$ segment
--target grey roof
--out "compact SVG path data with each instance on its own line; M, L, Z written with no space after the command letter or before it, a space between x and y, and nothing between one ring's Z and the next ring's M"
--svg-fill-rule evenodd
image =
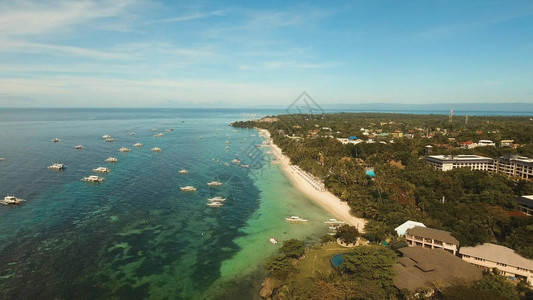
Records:
M467 262L442 249L428 249L420 247L406 247L398 250L404 255L392 266L396 276L393 279L393 284L400 289L407 289L414 291L419 288L428 287L428 283L438 281L445 286L453 285L459 283L479 280L482 276L482 270Z
M533 195L529 195L527 196L520 196L515 199L516 202L520 205L522 205L528 207L533 207Z
M523 268L533 270L533 261L525 258L516 253L514 250L503 246L489 243L485 243L485 244L474 247L462 247L459 252L460 254L485 259L493 262L497 262L506 264L511 266Z
M415 227L408 229L407 230L407 234L423 237L425 238L429 238L451 244L459 245L459 241L451 235L451 233L447 231L439 230L431 228L416 226Z

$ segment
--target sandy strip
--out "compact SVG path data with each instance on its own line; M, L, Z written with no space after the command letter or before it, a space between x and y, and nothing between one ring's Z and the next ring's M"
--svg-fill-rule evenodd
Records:
M337 219L343 221L348 224L356 227L360 232L364 232L364 227L366 223L365 219L354 217L356 216L351 215L349 205L338 198L327 190L318 190L315 186L317 184L313 184L300 173L304 171L297 171L294 166L290 164L290 160L287 156L283 155L281 149L273 143L268 131L263 129L259 129L261 135L269 139L271 151L276 157L283 171L295 187L320 206L331 214Z

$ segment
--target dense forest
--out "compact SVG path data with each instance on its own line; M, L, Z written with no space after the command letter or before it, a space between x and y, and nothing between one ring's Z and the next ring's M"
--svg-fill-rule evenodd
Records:
M450 231L460 242L461 246L470 246L486 242L498 243L512 248L528 258L533 258L533 219L517 214L516 196L533 194L533 182L464 168L445 172L435 170L425 162L426 146L431 144L432 154L475 154L492 157L508 154L516 154L533 157L533 120L528 117L502 117L488 116L454 117L450 123L448 116L438 115L385 114L362 113L342 113L315 115L280 115L257 120L232 123L235 127L259 128L268 129L274 141L290 159L292 163L322 179L329 190L350 205L354 214L370 220L366 227L365 237L370 241L379 242L395 236L393 229L407 220L419 221L430 227ZM460 147L463 142L470 141L476 142L481 139L498 141L506 139L514 140L514 147L489 146L466 149ZM362 140L357 144L343 144L336 138L349 138ZM368 168L374 169L375 178L365 174Z

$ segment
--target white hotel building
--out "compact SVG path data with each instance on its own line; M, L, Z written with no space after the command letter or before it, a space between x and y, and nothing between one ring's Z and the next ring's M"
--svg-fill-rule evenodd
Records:
M474 155L430 155L425 157L425 159L430 165L434 166L437 170L448 171L457 168L462 168L466 167L475 170L490 171L494 171L494 159L487 157L480 156Z

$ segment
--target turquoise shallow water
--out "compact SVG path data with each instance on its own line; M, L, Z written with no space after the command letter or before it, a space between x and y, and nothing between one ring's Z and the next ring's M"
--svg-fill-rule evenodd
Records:
M28 201L19 207L0 207L0 299L145 299L252 298L256 296L261 263L279 247L268 243L268 237L274 236L281 240L295 237L310 241L315 240L328 229L321 221L329 216L288 184L278 166L269 164L267 149L253 147L262 142L254 130L230 128L227 124L242 117L242 113L262 113L236 110L179 110L157 109L142 110L56 109L13 109L0 111L0 154L5 160L0 162L0 195L13 194ZM111 170L102 184L90 184L79 180L98 166L108 166ZM206 207L206 198L219 195L228 198L223 208ZM291 214L298 214L310 220L307 224L288 224L283 218ZM55 162L65 163L68 167L63 171L52 171L45 167ZM258 168L254 171L230 162L235 157ZM199 189L195 192L183 193L178 187L192 184ZM213 180L224 182L220 188L209 187L206 183ZM115 142L107 143L100 137L105 134L113 135ZM109 156L117 157L119 162L112 165L103 161ZM164 137L154 138L153 127L164 133ZM124 146L132 149L131 153L119 153L118 149ZM149 150L158 146L163 150L157 154ZM181 168L190 170L188 175L178 174ZM131 146L137 142L145 144L141 149ZM55 137L61 138L60 144L50 142ZM80 150L73 149L78 143L85 146ZM165 132L170 127L175 131Z

